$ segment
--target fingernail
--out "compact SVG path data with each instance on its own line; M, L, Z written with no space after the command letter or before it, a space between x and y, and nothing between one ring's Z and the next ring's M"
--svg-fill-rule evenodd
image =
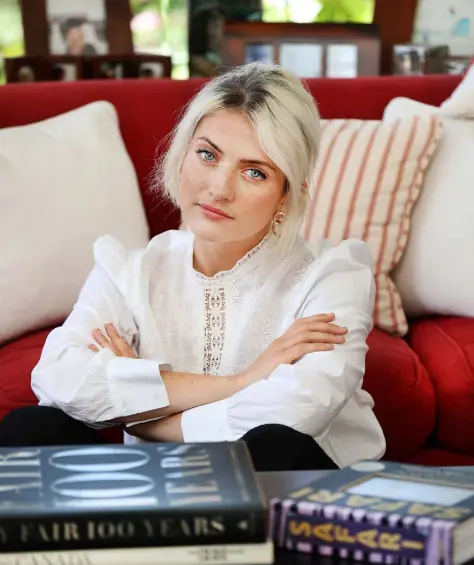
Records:
M106 328L109 329L113 329L113 324L111 323L106 323Z

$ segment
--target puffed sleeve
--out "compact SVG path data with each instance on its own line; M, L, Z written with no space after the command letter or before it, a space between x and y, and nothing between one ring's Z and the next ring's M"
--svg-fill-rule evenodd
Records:
M372 327L372 315L375 295L371 255L365 243L358 240L348 240L327 251L316 261L312 273L314 283L302 304L301 317L330 312L336 313L336 324L349 328L345 344L336 345L334 350L308 354L294 364L282 364L266 379L254 384L225 400L191 409L183 413L182 422L183 435L186 442L211 441L235 441L252 429L263 424L273 423L285 425L315 437L319 436L339 413L360 384L365 371L366 339Z
M86 347L93 341L92 332L97 327L105 333L105 323L113 323L121 335L131 344L138 330L133 317L117 284L118 279L125 274L128 263L128 255L124 248L109 236L98 240L94 245L95 265L84 285L72 312L62 326L52 331L48 336L39 361L32 373L32 388L41 405L59 408L72 417L91 425L167 406L169 401L165 386L160 374L160 360L154 360L117 357L106 347L95 353Z

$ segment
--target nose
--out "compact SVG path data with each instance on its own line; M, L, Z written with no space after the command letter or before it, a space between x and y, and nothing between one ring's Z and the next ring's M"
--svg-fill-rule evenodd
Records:
M222 168L216 168L212 173L209 186L209 193L214 200L231 200L234 195L234 184L231 172L225 170L223 166Z

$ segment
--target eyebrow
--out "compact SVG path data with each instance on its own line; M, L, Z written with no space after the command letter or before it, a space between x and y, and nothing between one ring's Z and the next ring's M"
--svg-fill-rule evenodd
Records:
M276 167L270 163L266 161L259 160L253 159L246 159L242 158L238 161L245 164L251 164L265 166L274 171L276 171ZM206 141L210 145L217 151L222 154L223 152L219 147L208 138L204 136L197 138L200 140Z

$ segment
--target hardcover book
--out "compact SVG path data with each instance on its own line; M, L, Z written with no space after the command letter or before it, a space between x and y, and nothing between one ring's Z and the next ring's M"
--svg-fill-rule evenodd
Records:
M333 473L328 476L280 498L270 500L270 532L277 546L297 551L394 564L407 560L428 565L458 565L474 558L474 472L391 463L364 461Z
M39 448L0 448L0 552L76 549L85 548L170 546L210 544L256 543L266 541L268 531L266 502L258 486L246 445L242 442L235 443L183 444L166 443L162 444L45 447Z
M262 543L172 546L123 548L88 549L36 552L18 552L0 553L0 565L145 565L199 565L204 563L208 565L270 565L274 563L274 551L272 541Z

